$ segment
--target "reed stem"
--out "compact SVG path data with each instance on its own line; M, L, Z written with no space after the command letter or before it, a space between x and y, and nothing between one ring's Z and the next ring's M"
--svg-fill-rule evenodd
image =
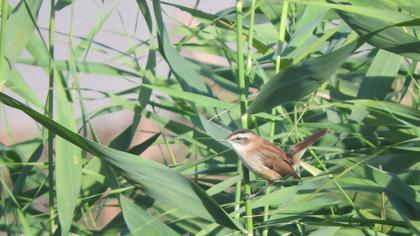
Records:
M49 34L49 51L50 57L48 70L49 72L49 77L48 100L48 114L49 118L53 119L54 93L54 52L55 14L55 1L51 0L50 3L51 8L50 11ZM48 130L48 186L49 184L48 192L49 190L48 197L49 221L49 234L54 236L55 226L55 222L54 199L54 153L53 149L54 147L54 133Z
M0 1L1 5L1 18L2 16L1 22L0 41L0 91L1 91L5 82L4 63L5 65L5 43L4 41L6 37L6 26L8 15L8 6L7 1L3 0Z
M280 72L281 64L281 51L282 47L285 37L286 28L286 24L288 12L288 1L284 1L283 4L281 16L281 20L280 24L279 31L277 46L277 50L275 64L275 72L276 74ZM264 222L268 221L269 217L269 204L265 204L264 207L264 213L263 220ZM263 236L267 236L269 231L269 225L267 224L266 223L262 233ZM271 128L270 131L270 137L273 137L275 133L275 122L272 122ZM264 194L268 195L271 191L271 187L267 184L266 193ZM272 110L272 114L274 115L276 114L276 110L274 107Z
M237 53L238 77L238 86L240 90L240 98L241 120L241 128L248 128L248 116L246 115L247 103L247 84L245 78L245 72L243 52L243 29L242 14L243 0L237 0L236 5L236 25ZM250 196L252 192L249 179L249 172L242 164L239 160L238 165L238 173L242 175L244 191L246 196ZM245 207L247 231L247 235L253 235L253 226L252 207L250 199L245 198ZM239 205L240 201L240 191L242 181L238 181L236 188L235 204L235 208Z
M248 77L250 76L252 68L252 56L253 42L254 28L255 14L256 4L256 0L251 0L251 6L249 20L249 30L248 37L247 52L247 56L246 73Z

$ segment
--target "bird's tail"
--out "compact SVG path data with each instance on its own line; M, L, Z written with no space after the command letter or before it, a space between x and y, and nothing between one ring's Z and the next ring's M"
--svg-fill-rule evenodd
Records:
M297 166L299 163L301 158L305 152L306 152L307 148L320 139L327 133L328 133L328 129L323 129L308 137L301 142L294 145L288 149L287 154L288 157L291 158L293 167Z

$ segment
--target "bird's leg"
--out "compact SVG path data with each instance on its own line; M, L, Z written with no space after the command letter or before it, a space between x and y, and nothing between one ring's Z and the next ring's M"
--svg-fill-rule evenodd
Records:
M255 193L250 195L245 195L245 198L248 199L246 200L251 199L255 197L260 194L260 193L264 191L264 193L266 189L272 185L272 182L271 181L267 181L268 184L266 185Z

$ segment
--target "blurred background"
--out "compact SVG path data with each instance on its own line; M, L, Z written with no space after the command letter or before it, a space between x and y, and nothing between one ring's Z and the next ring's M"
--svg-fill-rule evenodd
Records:
M123 63L119 61L120 53L127 51L134 46L148 40L150 35L143 16L139 14L137 2L132 0L109 0L105 1L93 0L78 0L73 4L74 9L72 14L72 7L66 7L56 13L56 35L55 56L57 60L69 60L69 37L70 27L73 27L74 40L73 45L77 45L80 41L77 37L87 37L89 33L95 29L99 31L94 38L94 44L88 52L83 55L83 59L93 62L102 62L120 68L126 68ZM85 100L85 107L88 112L93 111L110 102L110 98L105 98L96 91L109 92L115 92L131 88L140 82L138 78L129 77L125 80L118 76L98 75L91 73L79 73L80 87L86 89L82 94L91 99ZM23 113L15 109L0 105L1 109L0 126L0 143L11 144L38 136L41 131L41 127ZM125 110L104 115L92 120L102 143L107 144L118 134L131 123L132 112ZM37 66L18 64L17 68L23 78L42 102L46 100L48 84L48 72ZM172 6L162 5L164 19L173 43L177 42L180 38L174 30L175 26L187 25L193 27L198 24L191 15ZM229 7L234 7L235 1L231 0L223 1L192 1L165 1L169 3L174 3L191 7L210 13L214 13ZM139 126L139 131L142 130L147 132L138 132L132 143L142 142L156 132L160 131L156 124L144 118ZM49 7L49 2L45 1L40 8L38 23L45 40L48 41ZM222 65L228 65L225 58L197 52L184 52L183 56ZM158 73L165 74L169 73L168 65L158 56L156 69ZM147 52L137 54L140 64L145 64L147 57ZM151 148L145 156L152 156L159 149L155 146ZM80 107L76 103L75 116L80 117ZM26 50L21 56L31 59L30 55ZM12 0L9 4L16 6L19 0ZM173 115L166 112L167 117ZM73 25L71 19L73 13ZM5 89L8 93L12 91Z

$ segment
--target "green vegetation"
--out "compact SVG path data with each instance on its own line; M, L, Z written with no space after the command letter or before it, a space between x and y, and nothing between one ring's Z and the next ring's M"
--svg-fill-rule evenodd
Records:
M22 0L17 5L1 0L0 63L0 110L18 109L38 123L42 131L39 137L7 145L0 143L0 234L17 235L98 235L242 235L282 235L288 233L292 235L420 235L420 106L420 79L417 62L420 58L420 8L417 0L283 0L265 0L237 1L228 8L213 14L195 7L162 1L137 0L138 12L145 22L140 28L149 34L147 40L140 40L126 31L110 33L125 37L130 46L128 50L120 51L95 39L111 14L120 14L115 7L100 15L95 26L85 35L73 35L73 15L81 1L60 0L56 1ZM301 182L290 178L272 186L263 194L250 199L246 197L264 187L266 183L241 166L230 147L219 141L236 128L251 128L284 149L320 128L327 128L331 131L305 154L301 168ZM100 142L92 122L99 118L123 110L132 112L131 123L107 145ZM49 81L47 101L42 101L27 83L23 72L15 65L24 65L42 69ZM81 88L81 76L103 76L102 81L112 77L130 82L131 87L120 91L102 91L95 88ZM147 118L162 129L143 143L133 143L134 135L141 121ZM177 21L174 27L167 27L172 16L166 17L165 10L172 8L191 15L197 24L193 26ZM88 110L83 89L90 89L99 93L106 102L97 110ZM55 30L57 11L70 10L71 18L69 31L64 33ZM59 61L54 55L57 34L67 36L68 59ZM162 145L169 153L162 152L163 163L152 161L142 154L148 147ZM117 208L117 215L99 227L99 216L109 204ZM56 4L50 11L48 30L39 25L40 7ZM87 55L93 51L101 52L104 57L102 61L90 61ZM2 115L1 128L12 134L6 113ZM172 113L171 118L164 117L161 111ZM172 147L180 147L184 152L173 152ZM169 66L170 74L160 70Z

